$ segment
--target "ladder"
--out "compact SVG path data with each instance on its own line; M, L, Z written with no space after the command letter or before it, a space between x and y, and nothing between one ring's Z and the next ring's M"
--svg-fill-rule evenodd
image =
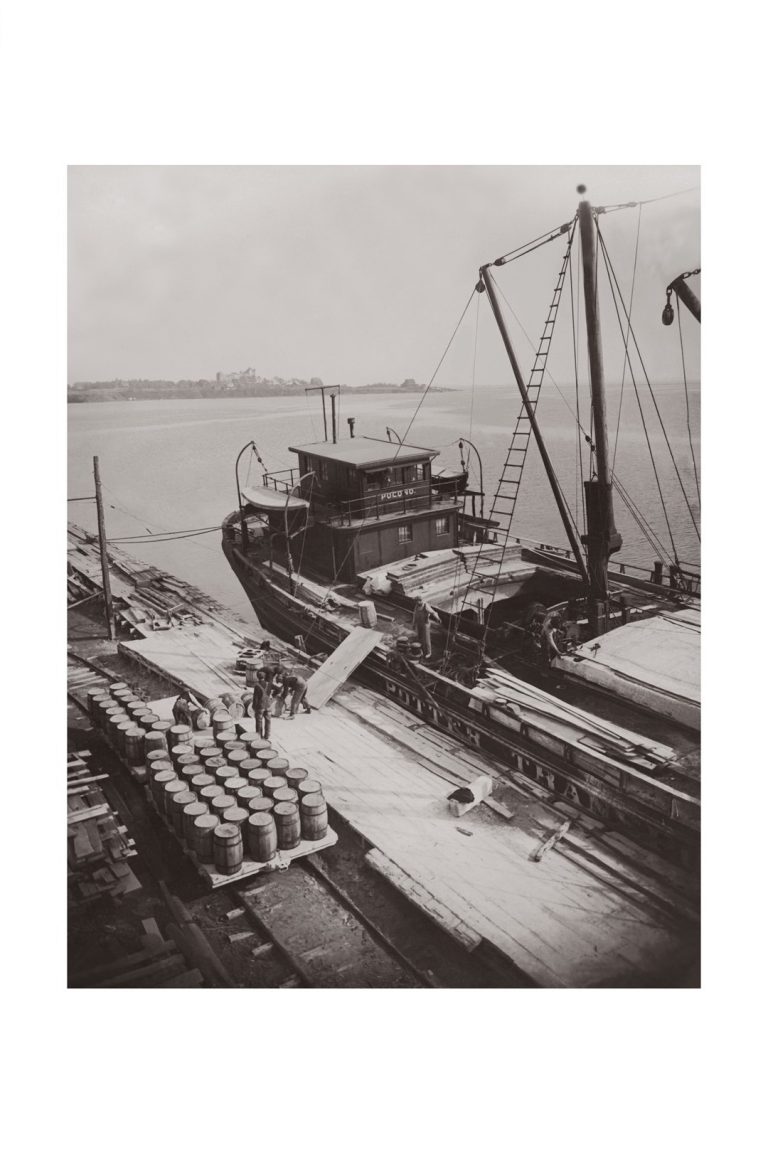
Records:
M490 519L498 519L502 537L505 541L509 536L521 484L523 471L532 434L532 427L525 406L521 404L506 459L500 475L491 506ZM568 242L526 388L527 397L535 414L545 373L575 232L573 227L569 234Z

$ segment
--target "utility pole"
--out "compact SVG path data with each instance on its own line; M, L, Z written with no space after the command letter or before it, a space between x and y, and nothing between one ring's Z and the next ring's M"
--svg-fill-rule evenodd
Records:
M107 553L105 527L99 464L99 456L93 456L93 465L100 551L106 619L109 639L114 640L115 634L108 559Z

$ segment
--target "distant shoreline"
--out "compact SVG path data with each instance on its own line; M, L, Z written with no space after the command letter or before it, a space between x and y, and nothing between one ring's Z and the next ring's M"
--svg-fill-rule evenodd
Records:
M284 397L305 397L305 385L275 384L260 388L224 388L205 382L186 384L167 384L154 387L150 384L136 388L123 384L77 384L68 386L67 403L100 403L120 401L137 401L211 399L215 400ZM383 394L412 395L422 395L425 390L417 385L374 384L361 386L340 386L339 390L342 395L379 395ZM433 387L432 392L454 392L458 389Z

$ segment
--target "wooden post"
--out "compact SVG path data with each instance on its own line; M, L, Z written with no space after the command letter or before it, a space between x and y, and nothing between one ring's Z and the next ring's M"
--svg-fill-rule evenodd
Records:
M115 636L114 622L106 539L103 505L98 456L93 456L93 465L100 551L105 611L109 639L113 640Z

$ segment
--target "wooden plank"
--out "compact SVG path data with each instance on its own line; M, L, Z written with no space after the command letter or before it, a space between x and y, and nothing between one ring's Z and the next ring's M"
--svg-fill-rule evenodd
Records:
M358 626L352 629L339 646L310 677L307 688L307 701L313 708L318 708L325 704L358 666L383 638L383 634L379 631Z
M396 864L377 849L372 849L365 855L366 862L376 871L391 883L409 900L447 932L463 947L470 952L482 942L482 937L462 922L443 905L434 899L426 889L406 873Z
M130 954L114 961L75 973L73 979L79 982L84 981L99 980L109 976L121 973L155 959L157 955L158 949L150 951L142 947L141 950ZM171 941L165 941L162 951L168 953L175 951L176 945Z
M166 977L176 974L184 968L184 959L179 955L175 955L104 980L100 982L99 987L116 987L136 981L140 981L161 976Z

